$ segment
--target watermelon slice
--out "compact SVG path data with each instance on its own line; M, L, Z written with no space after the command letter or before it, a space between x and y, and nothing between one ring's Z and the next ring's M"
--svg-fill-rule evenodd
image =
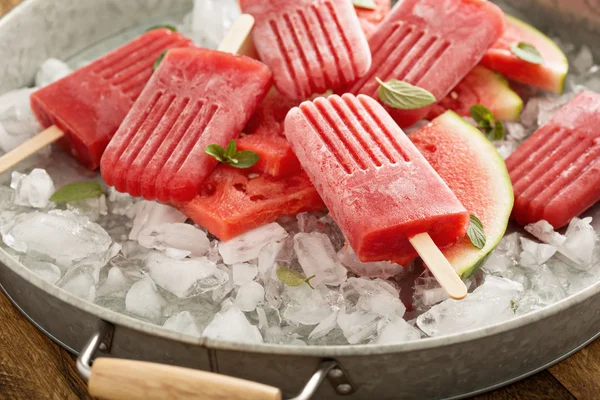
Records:
M518 120L523 106L523 102L519 95L510 88L508 81L499 74L481 66L477 66L464 78L450 94L439 103L433 107L427 119L432 120L446 111L451 110L456 112L461 116L469 117L471 107L477 104L482 104L490 110L498 120Z
M505 163L492 144L481 132L452 111L448 111L421 129L411 134L410 138L471 214L475 215L482 221L487 239L485 247L481 250L475 248L467 238L443 251L450 262L463 279L467 279L481 266L489 254L497 245L506 231L514 200L512 187Z
M375 5L375 9L362 8L355 6L356 12L359 18L359 21L364 32L367 38L374 32L379 24L384 19L391 9L391 0L374 0Z
M490 49L481 62L484 66L500 73L506 77L513 80L559 94L563 92L565 81L569 67L567 58L557 45L548 37L533 27L514 17L507 15L507 26L504 34L500 40ZM540 52L545 62L540 65L527 62L514 55L510 49L511 45L521 42L526 42L532 44Z
M222 240L228 240L245 232L273 221L283 216L319 210L326 208L306 174L302 172L284 179L276 179L264 174L254 178L250 178L251 172L230 167L226 165L219 165L203 186L202 192L190 202L174 205L195 222Z
M301 166L299 161L293 152L286 138L278 135L273 135L262 133L257 133L240 137L236 142L239 151L248 150L255 152L260 158L257 164L250 168L251 172L265 173L277 178L281 178L295 174L301 171Z

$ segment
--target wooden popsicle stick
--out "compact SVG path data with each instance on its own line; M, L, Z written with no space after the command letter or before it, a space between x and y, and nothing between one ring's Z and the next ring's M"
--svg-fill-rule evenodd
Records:
M167 399L190 400L194 399L219 400L282 400L282 392L277 388L237 378L197 370L137 361L103 358L99 358L94 361L88 385L90 394L94 397L106 400L154 400Z
M256 58L256 51L253 44L251 33L255 23L255 18L248 14L242 14L233 24L221 42L217 50L228 53L248 56L249 57Z
M408 239L423 260L438 282L446 291L451 298L458 300L464 299L467 296L468 290L465 284L431 238L428 233L423 233Z
M5 172L15 166L15 165L36 153L45 147L57 141L64 136L64 132L56 126L51 126L37 135L17 147L11 151L0 157L0 174Z

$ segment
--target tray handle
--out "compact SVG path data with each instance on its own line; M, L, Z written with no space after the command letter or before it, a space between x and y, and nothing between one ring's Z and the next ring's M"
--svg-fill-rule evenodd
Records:
M96 398L107 400L177 399L188 400L195 399L218 400L282 400L282 393L278 388L224 375L191 369L146 362L109 358L97 358L92 362L93 356L99 349L105 352L109 352L114 328L111 324L102 321L99 330L88 342L77 359L77 369L82 378L87 381L90 394ZM353 385L340 365L334 360L324 360L320 364L299 395L288 400L310 400L327 377L339 395L345 396L356 392Z

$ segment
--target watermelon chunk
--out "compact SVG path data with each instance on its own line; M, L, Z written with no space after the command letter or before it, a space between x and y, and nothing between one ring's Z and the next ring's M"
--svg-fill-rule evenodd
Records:
M470 213L476 216L482 221L487 239L485 247L479 250L466 238L454 245L443 250L445 256L463 279L467 279L481 266L489 254L497 245L502 238L506 230L514 202L512 186L505 163L492 144L481 132L452 111L448 111L424 127L409 136L413 142Z
M507 23L505 33L501 38L487 53L481 62L484 66L500 73L509 79L559 94L563 92L565 81L569 67L567 58L557 45L548 37L533 27L514 17L506 15ZM544 59L544 63L540 65L527 62L514 55L510 49L511 45L520 42L526 42L535 46Z
M358 16L361 27L367 38L375 31L377 27L384 19L391 9L391 0L374 0L376 7L374 10L354 6Z
M297 173L301 171L301 166L299 161L285 137L278 136L262 133L257 133L240 137L236 142L239 151L249 150L259 155L260 161L248 170L253 172L265 173L277 178L289 176Z
M490 110L498 120L518 120L523 106L523 102L520 96L510 88L508 81L499 74L488 69L482 66L476 66L457 86L450 94L439 103L433 107L427 119L432 120L446 111L451 110L464 117L470 117L470 108L477 104L482 104Z
M227 240L260 226L274 221L282 216L320 210L325 208L324 204L305 173L301 172L283 179L276 179L265 174L252 179L249 176L251 172L230 167L226 165L219 165L203 186L202 192L190 202L175 204L176 207L195 222L222 240Z

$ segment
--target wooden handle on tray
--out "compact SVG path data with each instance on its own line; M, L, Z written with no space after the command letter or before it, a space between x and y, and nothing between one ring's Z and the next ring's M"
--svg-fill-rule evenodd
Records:
M89 391L92 396L103 400L157 400L168 399L189 400L193 399L220 400L282 400L282 394L279 389L269 386L227 376L196 370L137 361L105 358L99 358L94 361L89 382Z
M0 157L0 175L32 155L36 153L43 148L57 141L64 136L64 132L56 126L52 126L23 143L11 151Z
M421 257L438 282L446 291L451 298L458 300L464 299L467 296L468 290L465 284L431 238L428 233L423 233L410 238L409 240L417 252Z

